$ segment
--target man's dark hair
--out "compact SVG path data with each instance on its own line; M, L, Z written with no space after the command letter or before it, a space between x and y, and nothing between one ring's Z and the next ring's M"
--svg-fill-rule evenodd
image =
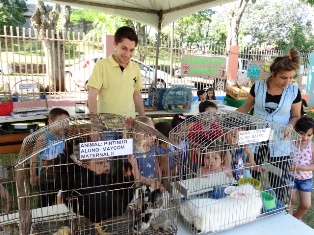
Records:
M123 26L123 27L118 28L114 36L114 40L116 43L120 43L125 38L130 39L128 40L133 41L135 42L135 46L137 46L138 42L138 37L135 31L131 28L127 26Z

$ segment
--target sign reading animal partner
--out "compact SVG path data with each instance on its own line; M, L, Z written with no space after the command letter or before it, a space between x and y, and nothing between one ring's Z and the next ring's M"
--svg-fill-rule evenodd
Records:
M258 143L260 142L269 140L271 128L263 128L265 129L260 129L245 131L239 131L239 145L244 145L252 143Z
M133 152L133 139L120 139L116 140L102 141L80 143L80 160L86 160L96 158L100 158L107 157L125 155L134 153Z
M222 57L217 57L199 56L187 55L183 55L182 57L181 68L181 75L184 76L200 77L207 78L212 78L223 77L223 72L225 68L226 62L226 58Z

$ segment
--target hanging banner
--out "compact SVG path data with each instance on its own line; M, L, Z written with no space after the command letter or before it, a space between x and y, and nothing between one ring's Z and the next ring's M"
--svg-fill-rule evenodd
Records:
M269 61L249 61L248 64L248 68L247 77L248 77L255 80L264 80L268 77L270 76L270 68L271 62Z
M226 58L224 57L215 57L199 56L187 55L183 55L182 57L181 68L181 72L182 76L198 77L209 78L216 78L223 77L223 73L226 65Z

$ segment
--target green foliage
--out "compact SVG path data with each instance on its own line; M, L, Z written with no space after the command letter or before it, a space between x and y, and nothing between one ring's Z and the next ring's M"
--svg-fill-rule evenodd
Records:
M25 0L1 0L0 5L0 34L3 34L3 27L6 26L13 26L14 30L16 29L14 28L22 25L26 22L24 16L24 12L27 12L27 8Z
M313 43L311 31L311 25L313 22L311 15L310 9L307 5L302 3L298 0L292 0L288 1L282 0L273 1L269 0L260 0L254 4L250 4L247 9L242 18L241 24L241 28L246 35L250 35L253 39L245 46L253 47L257 47L261 45L266 45L279 46L281 50L290 47L293 45L303 52L307 52L313 48Z
M287 38L286 40L282 39L281 39L277 41L278 49L280 50L287 51L292 47L296 47L300 52L309 53L307 52L312 52L314 49L314 38L313 40L314 35L312 34L308 34L305 32L310 32L310 28L311 26L312 25L308 24L304 27L296 23L294 23L292 28L288 33Z
M97 11L85 9L72 9L71 12L70 18L70 22L77 24L81 21L93 22L95 19L103 17L104 13Z
M126 24L123 23L128 21L118 16L111 15L96 11L91 10L79 9L74 9L76 10L72 10L71 14L70 21L76 24L81 21L93 22L93 29L85 36L88 38L94 38L96 37L101 38L103 34L114 34L117 28L122 26Z
M203 44L208 42L208 36L211 30L209 25L211 21L212 15L216 13L211 9L207 9L207 10L202 11L185 17L178 21L177 22L176 29L176 33L178 36L177 40L179 40L183 39L184 42L195 44Z
M306 3L312 6L314 6L314 0L302 0L302 2Z
M66 58L74 58L75 56L76 51L78 46L78 44L72 40L73 38L73 33L71 33L70 32L68 40L69 39L66 43L65 48L65 52Z

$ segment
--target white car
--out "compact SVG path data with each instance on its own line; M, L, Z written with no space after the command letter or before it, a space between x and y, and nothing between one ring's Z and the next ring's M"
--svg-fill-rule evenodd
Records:
M92 55L90 56L83 56L78 62L71 66L65 68L66 75L72 78L77 86L86 90L86 83L90 76L95 65L98 60L103 58L103 55ZM136 59L132 58L130 59L135 62L139 65L141 72L144 89L147 89L155 84L154 74L156 70L151 67L146 65L142 62ZM160 88L168 88L171 84L167 81L170 81L171 77L169 74L163 71L157 69L157 83L155 87Z
M96 63L98 60L103 58L103 55L92 55L88 56L82 56L78 62L71 66L65 67L65 75L73 80L75 84L76 85L80 88L87 90L86 87L87 80L88 80Z
M153 85L155 85L155 78L154 80L155 74L155 69L151 67L146 65L142 62L136 59L132 58L132 61L136 62L139 66L141 71L142 77L142 81L144 88L144 89L148 89L150 87L154 86L154 87L159 88L167 88L171 86L170 82L171 76L167 73L163 71L159 70L157 70L157 81L156 86Z
M14 70L13 72L13 68L11 64L12 63L5 62L1 62L0 60L0 76L1 74L4 75L8 75L13 74Z

